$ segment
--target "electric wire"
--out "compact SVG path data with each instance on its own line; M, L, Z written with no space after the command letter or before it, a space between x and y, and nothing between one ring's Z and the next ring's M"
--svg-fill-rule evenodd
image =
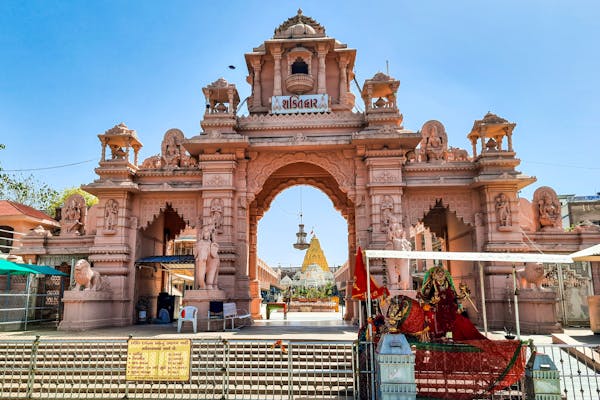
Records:
M87 163L97 160L95 159L90 159L88 160L66 164L54 166L44 167L31 168L21 169L3 169L0 171L5 172L23 172L36 171L54 169L63 168Z

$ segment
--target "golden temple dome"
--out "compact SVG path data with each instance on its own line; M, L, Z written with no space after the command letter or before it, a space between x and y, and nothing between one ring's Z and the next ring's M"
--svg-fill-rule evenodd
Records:
M323 252L321 248L320 243L315 234L311 239L309 247L305 255L303 262L301 271L304 272L306 271L309 265L315 264L319 266L323 271L330 272L327 261Z

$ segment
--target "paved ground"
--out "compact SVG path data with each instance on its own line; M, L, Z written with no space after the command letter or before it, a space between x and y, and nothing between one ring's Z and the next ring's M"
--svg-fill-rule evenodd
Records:
M178 334L176 324L162 325L151 324L133 325L128 327L95 329L82 332L65 332L52 329L41 329L13 332L0 332L0 338L26 338L38 336L59 338L104 337L121 338L130 336L137 337L164 337L221 338L250 339L323 340L327 341L342 340L353 340L357 338L358 327L342 320L342 313L326 312L305 313L299 312L290 312L285 321L282 312L276 311L271 313L271 319L256 320L252 326L246 326L236 331L199 332L194 334L189 323L184 324L184 329ZM600 345L600 335L594 333L588 328L567 328L562 334L546 335L521 335L522 340L533 339L534 343L541 344L559 343ZM504 331L490 331L487 336L493 339L504 339Z

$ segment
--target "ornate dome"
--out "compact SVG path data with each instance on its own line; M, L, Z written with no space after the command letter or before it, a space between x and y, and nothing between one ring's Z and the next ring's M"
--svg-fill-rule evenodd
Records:
M325 37L325 28L313 19L302 14L302 10L299 8L297 15L289 19L280 25L275 31L274 38L279 39L299 38L306 37Z

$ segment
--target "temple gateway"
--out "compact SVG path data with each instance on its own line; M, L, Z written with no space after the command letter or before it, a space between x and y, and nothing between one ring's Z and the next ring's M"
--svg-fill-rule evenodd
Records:
M149 314L156 314L156 299L179 279L183 304L202 304L211 299L231 301L260 319L261 281L257 251L257 224L279 192L295 185L309 185L324 192L347 221L349 270L352 277L355 249L401 249L450 251L571 253L600 242L600 233L595 226L582 226L565 232L561 224L561 211L556 192L550 187L538 187L531 202L518 197L518 192L536 180L516 170L520 162L511 141L516 124L490 112L481 117L466 134L473 147L469 149L451 147L443 122L428 120L421 127L405 128L397 97L400 81L380 72L363 82L359 99L350 91L357 51L327 34L323 26L300 11L277 27L273 36L245 54L251 93L247 100L248 116L239 114L240 99L236 86L220 78L202 88L206 101L199 134L187 134L176 128L166 131L158 154L144 160L137 159L144 139L122 122L99 135L101 158L95 171L99 177L82 188L98 197L100 203L87 210L82 196L71 196L62 208L60 234L53 236L39 229L25 237L20 253L26 261L55 265L85 259L90 263L77 263L78 284L63 295L64 313L59 329L72 330L135 324L141 300L150 303ZM523 272L520 295L522 331L541 333L559 330L563 322L588 318L580 302L593 292L592 279L600 289L599 277L592 277L590 263L570 265L519 265ZM515 319L511 312L512 286L511 265L485 262L482 277L471 261L443 262L455 281L471 288L473 304L481 309L480 284L485 285L489 327L501 329ZM383 259L371 261L371 272L378 282L398 291L417 289L424 271L435 264L433 259L399 266ZM347 319L355 318L358 310L349 297L352 279L346 281ZM558 283L568 296L555 313ZM477 324L481 316L469 308L469 317Z

